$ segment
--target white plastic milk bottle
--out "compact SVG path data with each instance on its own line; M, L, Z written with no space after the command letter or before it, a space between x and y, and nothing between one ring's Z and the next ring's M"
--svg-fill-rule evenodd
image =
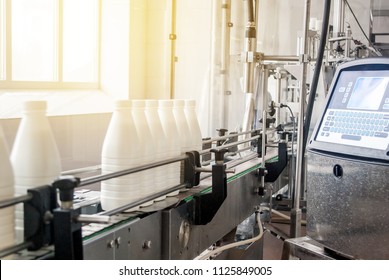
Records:
M180 143L180 136L176 125L174 116L173 111L173 100L159 100L159 107L158 112L162 125L165 135L167 141L168 151L168 157L173 158L179 156L181 152ZM168 183L165 188L170 188L175 186L180 183L180 162L176 162L168 165ZM177 195L180 191L175 191L168 194L168 196L172 196Z
M14 175L9 156L9 152L8 148L3 132L1 125L0 128L0 201L3 200L12 198L14 195ZM15 238L14 206L6 208L0 209L0 250L5 248L14 244Z
M142 161L141 143L132 116L132 102L129 100L117 100L114 105L114 109L103 144L102 153L102 174L106 174L136 167L140 165ZM134 173L128 175L119 177L101 182L101 205L104 210L111 210L135 201L139 200L142 195L139 185L139 173ZM139 209L139 207L133 207L130 211Z
M56 178L60 177L61 169L61 160L54 136L48 119L46 115L47 101L25 101L22 106L22 118L16 136L10 157L15 177L15 195L25 195L28 189L44 185L52 184ZM18 242L23 241L24 218L23 213L23 204L17 204L15 212L15 220L16 238Z

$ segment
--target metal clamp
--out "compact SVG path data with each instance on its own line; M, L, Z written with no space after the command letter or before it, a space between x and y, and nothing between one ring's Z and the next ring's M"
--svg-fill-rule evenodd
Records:
M213 218L216 214L227 196L227 185L226 166L224 163L224 155L229 149L213 149L211 150L215 155L215 163L212 167L212 192L210 193L202 194L202 193L194 195L194 203L193 223L196 225L205 225L209 223Z

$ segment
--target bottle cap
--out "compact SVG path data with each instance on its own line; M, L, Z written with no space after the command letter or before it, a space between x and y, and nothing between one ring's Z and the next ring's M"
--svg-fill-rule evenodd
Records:
M173 100L159 100L159 107L168 108L173 107Z
M184 107L185 105L185 100L181 99L175 99L174 102L174 107Z
M154 107L158 107L158 100L153 100L149 99L151 100L146 100L146 107L150 107L148 108Z
M132 102L129 100L115 100L114 105L116 109L127 108L131 108Z
M196 105L196 101L194 100L185 100L185 106L188 107L195 107Z
M145 100L132 100L132 107L135 108L141 108L145 107L145 102L146 104Z
M42 100L35 100L31 101L25 101L22 106L22 111L28 112L29 111L46 111L47 107L47 102Z

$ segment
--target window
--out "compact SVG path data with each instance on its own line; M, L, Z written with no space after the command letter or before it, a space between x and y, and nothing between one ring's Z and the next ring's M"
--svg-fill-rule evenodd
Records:
M97 80L97 64L98 46L97 13L97 9L96 0L64 0L63 5L63 80L69 82L93 82Z
M55 59L57 55L55 45L58 31L55 27L56 23L56 12L55 1L47 0L12 0L11 28L12 38L12 80L19 81L53 81L56 79L55 66Z
M99 14L100 0L0 0L0 88L98 88L99 61Z

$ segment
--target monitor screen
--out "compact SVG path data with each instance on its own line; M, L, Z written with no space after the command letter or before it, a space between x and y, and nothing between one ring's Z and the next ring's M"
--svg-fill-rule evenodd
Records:
M358 77L352 90L349 101L347 103L347 109L355 109L374 110L378 110L387 87L389 79L389 77Z
M316 134L315 140L322 142L341 144L351 146L383 150L388 149L389 139L389 70L345 70L340 72L337 78L336 83L332 88L330 99Z

